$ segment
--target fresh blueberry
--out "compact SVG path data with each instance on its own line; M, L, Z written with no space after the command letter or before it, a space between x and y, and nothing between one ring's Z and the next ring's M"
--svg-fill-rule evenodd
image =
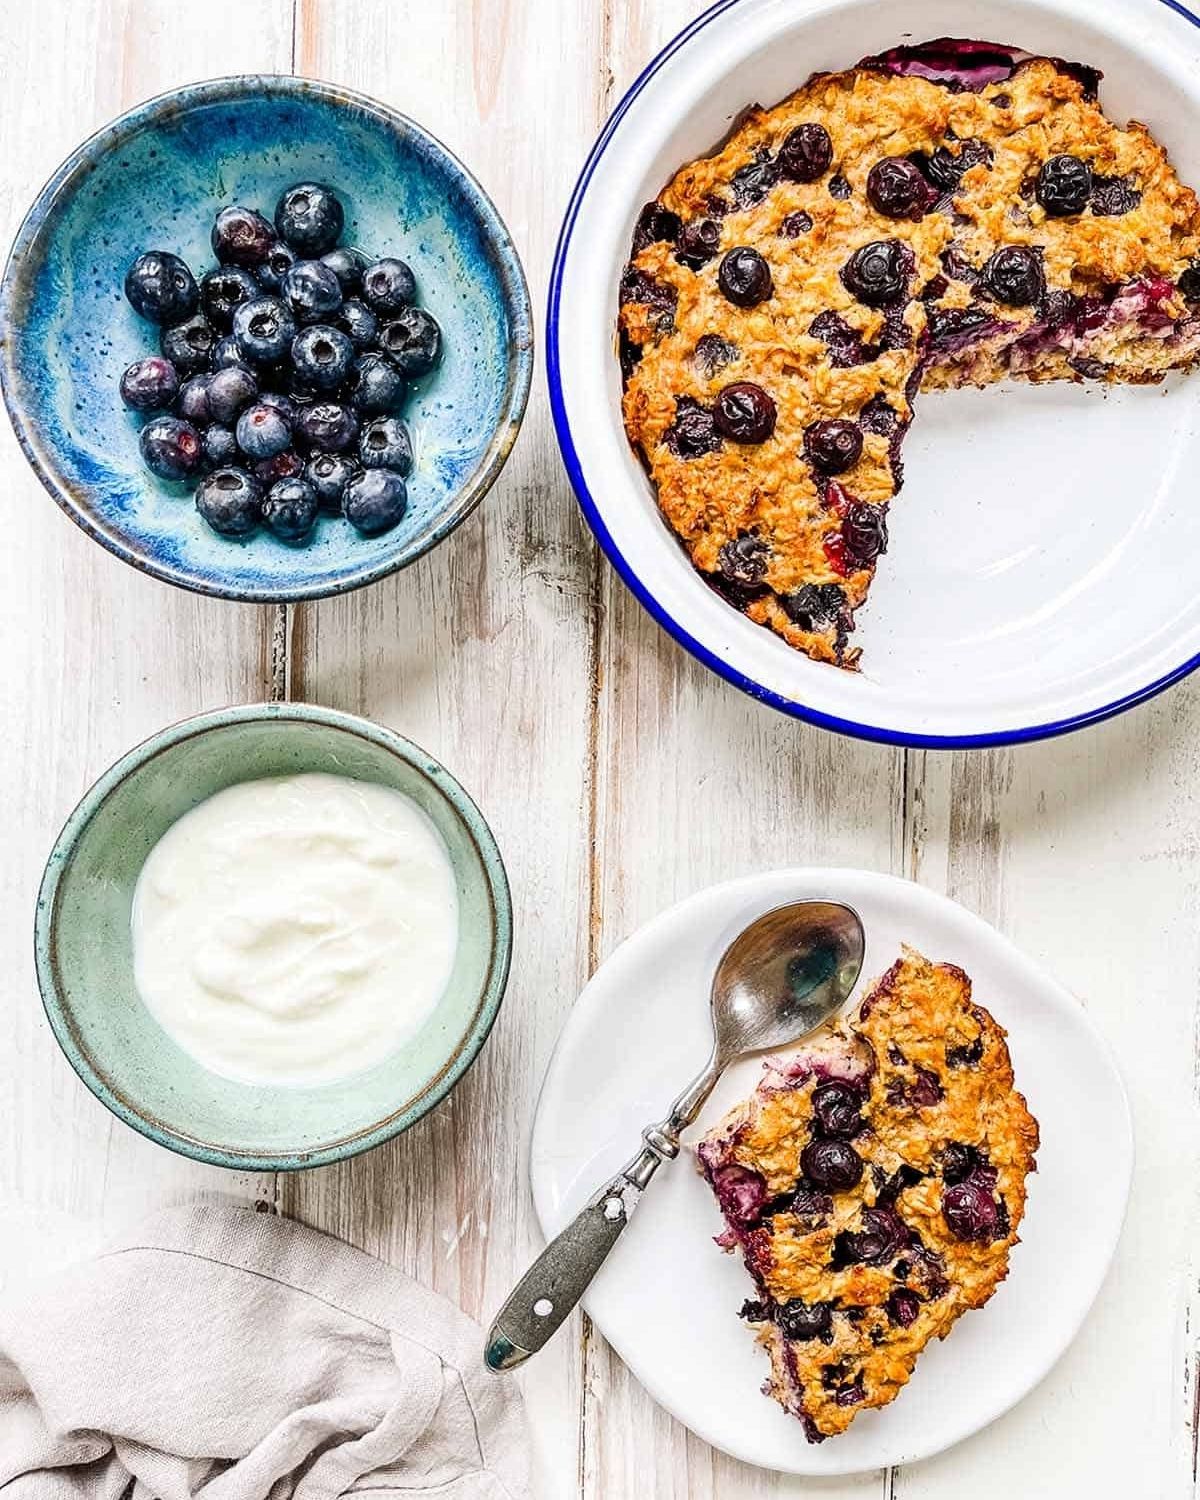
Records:
M219 262L246 267L258 266L263 262L275 244L275 233L270 223L257 211L240 205L221 209L215 217L211 234L211 247Z
M996 250L984 265L979 280L979 287L998 302L1011 307L1031 306L1040 301L1046 290L1045 275L1040 248L1017 245L1009 245Z
M321 262L334 273L338 280L344 296L349 297L359 289L363 272L369 263L368 257L354 247L338 247L321 256Z
M837 621L846 605L845 591L838 584L806 584L779 599L782 607L790 619L803 630L811 631L823 629Z
M295 423L296 433L307 446L321 452L340 452L353 444L359 433L359 423L353 411L345 405L328 401L318 401L299 409Z
M268 490L276 483L284 479L296 478L302 475L304 468L304 461L294 449L286 449L268 458L256 461L252 465L254 474L264 490Z
M265 259L255 268L255 276L260 286L269 293L277 294L281 291L284 278L297 259L295 252L287 245L277 241L272 247Z
M677 237L675 257L680 263L694 270L699 270L716 256L720 248L721 230L715 219L705 218L691 221L683 225Z
M346 519L364 535L377 535L392 529L403 519L407 506L407 492L404 479L392 469L367 469L351 477L345 486L343 508Z
M218 340L214 346L211 357L211 366L214 371L234 365L239 365L245 363L245 357L241 348L236 339L231 335L226 335Z
M361 471L356 462L340 453L318 452L310 458L304 469L304 478L313 487L322 510L335 515L341 512L345 488L350 480Z
M177 413L180 418L198 428L202 428L214 420L209 399L209 382L211 377L206 374L200 374L191 377L183 383L179 393Z
M724 543L718 555L720 571L729 581L748 587L757 586L765 577L771 552L766 542L754 532L741 532L735 537Z
M832 1312L830 1304L826 1302L807 1303L801 1299L792 1299L780 1305L776 1313L776 1320L780 1329L787 1338L795 1342L805 1342L819 1339L829 1343L832 1330Z
M297 262L283 278L282 296L298 323L313 323L325 320L339 309L343 300L341 285L334 271L320 260L303 260Z
M965 1242L989 1242L997 1237L1001 1223L999 1205L984 1185L973 1179L968 1179L947 1187L942 1197L942 1213L948 1228L955 1237Z
M120 383L120 395L126 406L141 412L166 410L173 405L179 393L180 385L178 374L172 362L160 356L149 356L130 365L123 373Z
M271 406L261 403L257 403L244 410L237 421L236 434L239 447L252 460L270 459L288 448L292 437L290 424L281 412Z
M293 543L303 541L313 529L319 510L318 498L314 489L304 478L287 478L279 481L271 487L262 503L262 517L266 526L282 540Z
M354 357L354 349L348 337L338 329L322 324L315 324L302 330L292 341L291 356L296 375L300 381L312 386L316 391L330 391L342 383L350 373Z
M231 328L234 313L238 306L261 295L259 283L247 269L239 266L226 266L207 272L200 280L200 305L205 315L214 326L227 332Z
M346 299L335 318L335 325L347 334L357 351L363 351L375 345L379 324L377 317L360 299L352 297Z
M276 297L259 297L238 307L234 315L233 333L246 358L255 363L273 363L282 359L288 351L296 334L295 321L285 304Z
M820 1133L831 1138L849 1138L859 1133L863 1124L861 1116L861 1096L853 1089L840 1081L830 1081L820 1085L814 1090L811 1101L814 1120Z
M316 183L306 182L294 185L286 190L279 200L275 210L274 223L279 236L301 256L317 257L334 248L342 232L345 212L340 201L330 188Z
M196 491L195 501L198 512L213 530L225 536L243 536L253 531L261 521L262 489L258 482L241 468L226 466L217 469L202 480Z
M713 421L718 432L729 440L745 444L757 444L768 440L774 431L777 415L776 402L756 383L742 381L725 386L717 396L713 413Z
M378 331L378 342L380 350L389 357L403 376L413 379L421 377L434 368L440 358L442 341L440 327L432 315L423 309L415 307L402 308L394 319L385 323Z
M204 464L212 470L238 464L239 452L235 434L231 428L213 422L204 429L201 438Z
M232 425L242 410L258 396L259 382L253 371L245 364L228 365L209 376L207 394L211 420L223 425Z
M195 314L184 321L162 329L160 336L160 352L174 364L181 375L193 373L208 367L217 339L216 331L201 314Z
M889 218L920 220L933 198L930 188L918 166L906 157L892 156L883 158L874 164L868 175L866 189L868 199L877 212Z
M291 427L295 425L297 414L297 407L295 402L284 393L273 391L263 391L258 398L258 404L269 407L280 413Z
M1082 213L1088 205L1092 194L1093 176L1090 166L1080 158L1069 154L1059 154L1048 159L1041 167L1036 181L1035 194L1038 202L1050 217L1065 217Z
M201 437L194 426L187 422L171 416L159 416L151 419L143 428L140 435L140 448L144 463L158 477L169 480L184 479L196 471L202 460Z
M752 308L770 297L773 291L773 281L770 268L760 253L750 247L735 247L725 254L718 269L718 285L725 298L740 308Z
M795 182L806 183L816 181L829 170L833 159L833 147L829 133L824 126L816 123L804 123L791 130L780 147L777 159L779 168L783 176Z
M412 465L412 448L410 435L404 422L393 416L376 417L363 428L359 442L359 457L364 468L384 468L394 470L404 476L410 472Z
M804 1176L816 1186L829 1191L841 1191L854 1187L862 1179L863 1163L857 1151L847 1141L836 1139L819 1139L808 1142L801 1155L800 1164Z
M886 505L879 505L855 500L850 503L842 522L841 535L845 554L852 567L867 568L887 549L888 536L886 518Z
M413 301L416 291L415 277L406 262L392 257L386 257L370 264L362 274L361 292L363 300L381 317L393 317Z
M191 271L180 258L166 251L148 251L137 257L127 271L124 283L125 296L139 315L159 325L175 324L189 317L195 311L199 297L199 290Z
M853 253L840 272L842 283L851 294L867 306L878 308L894 305L904 299L914 264L913 252L897 239L868 242Z
M834 418L815 422L806 429L804 435L804 447L806 455L815 469L826 475L835 475L845 472L859 460L863 450L863 437L860 428L852 421Z
M354 366L351 402L362 416L382 415L394 410L404 396L405 381L390 359L378 353L368 353L359 357Z

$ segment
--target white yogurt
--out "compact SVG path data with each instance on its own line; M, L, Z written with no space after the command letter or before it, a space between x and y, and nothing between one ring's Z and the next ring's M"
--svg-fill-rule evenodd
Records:
M390 788L333 775L311 773L239 783L208 798L177 821L153 848L137 881L131 918L136 989L152 1014L179 1045L213 1072L244 1081L304 1085L332 1081L371 1066L412 1038L435 1008L449 980L458 940L458 907L454 873L445 846L431 822L409 798Z

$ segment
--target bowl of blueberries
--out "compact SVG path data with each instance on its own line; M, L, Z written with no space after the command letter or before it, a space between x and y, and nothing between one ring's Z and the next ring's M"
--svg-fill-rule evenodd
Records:
M524 411L532 370L532 326L527 286L516 251L495 208L466 168L423 129L383 104L327 84L283 76L243 76L189 86L142 104L92 136L55 172L20 226L0 288L0 379L15 432L32 466L61 507L103 546L153 577L217 597L270 602L318 598L366 585L412 562L452 531L485 495L511 450Z

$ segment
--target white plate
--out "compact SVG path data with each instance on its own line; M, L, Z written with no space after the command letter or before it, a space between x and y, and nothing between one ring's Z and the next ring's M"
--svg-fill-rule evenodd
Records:
M701 581L663 522L622 429L614 338L617 285L636 214L681 164L710 150L748 102L775 103L817 70L842 68L902 40L968 35L1082 61L1104 69L1101 99L1114 119L1139 118L1154 128L1186 180L1200 184L1200 21L1173 0L973 0L879 0L720 0L662 52L631 88L593 149L567 213L552 278L547 335L550 392L564 459L590 524L624 580L661 624L707 665L757 697L830 728L901 743L956 746L1027 739L1076 727L1130 706L1195 667L1200 659L1200 598L1179 558L1200 555L1200 513L1193 480L1200 467L1200 377L1176 377L1160 388L1019 387L923 396L905 450L907 482L891 516L891 540L854 640L865 648L861 676L813 663L727 605Z
M908 1386L891 1406L860 1415L846 1434L816 1446L806 1443L800 1424L760 1393L767 1360L736 1313L754 1288L738 1256L723 1254L711 1241L724 1228L716 1203L687 1152L660 1173L585 1300L587 1312L651 1395L704 1440L748 1463L807 1475L852 1473L927 1457L973 1433L1012 1406L1042 1378L1074 1337L1102 1283L1117 1244L1133 1165L1128 1103L1111 1057L1077 1001L982 920L947 899L895 877L850 870L797 869L754 876L707 889L655 918L617 949L586 986L568 1019L543 1087L531 1147L531 1176L537 1213L547 1237L558 1232L592 1192L635 1153L641 1128L661 1118L675 1094L702 1065L709 1051L708 990L715 964L730 940L757 915L781 903L810 896L846 901L862 915L867 938L866 963L856 996L895 959L904 940L934 959L958 963L972 976L976 998L1007 1028L1017 1082L1041 1126L1042 1144L1008 1278L985 1308L965 1315L946 1342L926 1349ZM752 1059L733 1067L686 1141L693 1142L755 1084L762 1064Z

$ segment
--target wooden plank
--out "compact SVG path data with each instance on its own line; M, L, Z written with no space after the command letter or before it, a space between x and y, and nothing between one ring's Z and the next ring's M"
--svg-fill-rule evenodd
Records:
M591 705L591 560L557 459L544 392L536 388L522 435L501 480L480 509L450 540L401 575L364 592L297 611L290 670L293 694L364 713L398 729L439 757L476 797L495 830L511 876L516 912L516 951L507 1000L481 1060L450 1100L404 1138L364 1159L284 1182L281 1206L394 1262L485 1320L539 1246L527 1185L528 1141L537 1089L563 1016L582 983L586 950L589 722ZM416 118L464 158L496 201L524 258L539 318L561 206L598 116L596 9L540 0L438 6L362 0L350 7L308 2L298 12L297 68L373 94ZM578 1325L528 1368L525 1378L549 1495L574 1489L578 1446Z
M0 916L6 983L2 999L6 1045L0 1052L0 1094L7 1126L0 1144L0 1201L35 1212L124 1222L158 1204L215 1188L250 1195L270 1192L270 1184L203 1168L161 1150L114 1120L74 1077L44 1021L33 974L30 934L35 892L50 845L69 809L96 775L131 745L173 720L206 707L265 696L268 662L264 611L194 598L141 576L93 544L59 512L27 466L5 421L0 432L0 479L6 498L6 543L0 551L0 687L6 752ZM14 5L0 12L0 42L8 83L0 99L0 133L6 145L0 215L6 245L43 181L81 138L138 100L194 78L248 68L288 70L291 51L291 0L268 0L255 7L255 27L247 27L239 0L167 9L151 0L106 4L90 0L72 5Z

